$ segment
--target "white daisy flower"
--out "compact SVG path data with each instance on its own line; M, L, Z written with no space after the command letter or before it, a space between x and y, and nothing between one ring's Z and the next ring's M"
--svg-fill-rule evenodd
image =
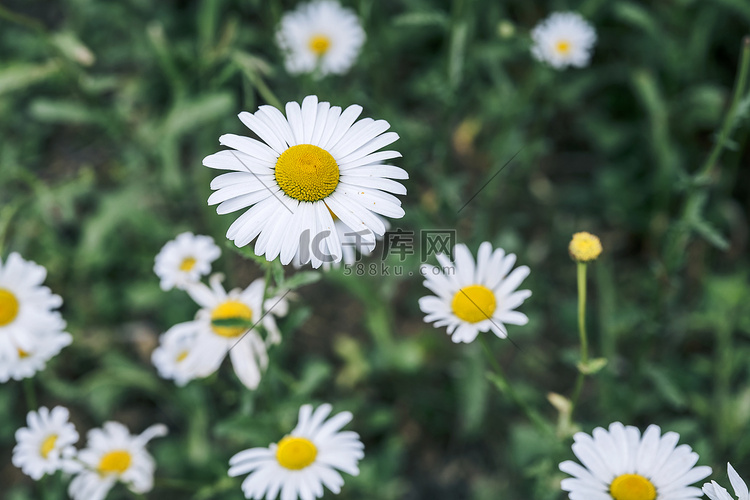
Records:
M530 290L515 291L530 272L528 266L521 266L511 271L516 261L516 254L506 255L503 249L494 250L488 241L480 245L476 264L466 245L459 244L454 247L455 262L451 262L447 256L439 253L436 257L441 267L422 265L420 271L425 278L424 285L438 296L426 296L419 299L420 308L426 314L424 322L434 322L436 329L447 325L447 331L452 337L453 342L472 342L480 332L492 331L500 338L507 338L506 324L524 325L529 321L526 315L514 310L532 295Z
M728 476L738 500L750 500L750 493L746 484L732 466L728 462L727 467ZM722 487L714 481L710 483L705 483L702 489L706 496L711 500L734 500L732 496Z
M207 275L211 272L211 264L220 256L221 252L211 236L195 235L190 232L185 232L165 244L155 259L154 271L159 278L162 290L166 291L176 287L183 290L187 284L199 281L202 276Z
M13 450L12 463L33 479L38 481L44 474L52 474L59 470L73 472L76 468L73 459L77 451L73 445L80 438L74 426L69 420L69 412L67 408L58 406L50 410L43 406L37 411L32 411L27 414L27 427L18 429L15 435L17 443Z
M158 371L160 376L166 379L173 379L178 386L183 386L193 379L210 375L213 371L199 371L197 364L190 365L184 362L195 347L200 328L200 324L196 320L175 325L162 335L160 339L160 345L152 352L152 361Z
M637 428L616 422L610 425L608 431L600 427L593 430L592 436L582 432L575 434L572 450L584 466L570 460L560 464L560 470L574 477L562 480L561 488L568 492L570 500L685 500L698 499L701 495L701 490L690 485L710 475L712 468L705 466L694 467L699 457L687 444L676 446L680 435L670 431L662 435L659 426L650 425L642 435Z
M358 461L364 457L364 447L356 432L339 430L353 418L351 412L342 412L325 421L331 410L331 405L323 404L313 412L312 404L300 407L298 424L289 435L267 448L253 448L238 453L230 459L229 477L250 474L241 485L246 498L273 500L280 494L280 500L312 500L323 496L323 485L335 494L339 493L344 481L339 471L355 476L359 474Z
M153 477L156 463L146 449L146 445L150 440L167 434L167 427L161 424L153 425L137 436L132 435L125 426L117 422L106 422L102 429L92 429L87 434L87 447L79 452L78 459L84 467L73 479L68 488L68 492L72 500L103 500L114 485L119 481L123 483L134 493L144 493L153 489Z
M17 357L9 359L0 357L0 383L6 383L9 379L20 380L31 377L45 368L46 362L58 354L65 347L72 343L72 337L69 333L52 330L46 333L39 333L31 338L32 344L27 346L25 350L17 347Z
M218 204L217 211L220 215L248 208L229 228L226 236L241 248L257 237L255 253L273 261L279 255L282 264L289 264L297 254L300 264L311 262L316 269L325 261L338 262L342 257L342 245L333 221L332 213L352 230L375 235L367 239L384 235L385 226L377 214L398 219L404 215L400 200L391 194L406 194L405 186L391 179L408 179L408 174L402 169L381 162L402 156L396 151L377 151L399 139L397 133L385 132L390 126L386 121L365 118L355 122L363 108L355 104L343 110L326 102L319 103L316 96L307 96L301 105L290 101L286 106L287 117L271 106L261 106L255 114L244 112L239 115L240 119L265 142L227 133L219 138L221 143L232 148L206 157L202 164L212 168L236 171L217 176L210 185L215 191L208 200L209 204Z
M278 343L282 339L273 316L285 316L289 306L283 296L264 300L265 284L263 279L257 279L244 290L236 289L226 292L220 282L221 275L213 275L210 280L210 288L201 283L193 284L186 289L192 298L203 308L197 314L190 327L185 324L184 328L194 328L198 331L193 346L181 363L186 364L184 369L203 377L215 372L228 354L231 359L235 372L244 385L251 389L257 388L261 378L261 371L267 367L268 361L266 345ZM253 327L257 325L262 326L268 334L265 343L258 331ZM228 326L216 325L217 321L238 321L244 324Z
M66 325L59 312L55 310L62 305L62 299L42 284L46 277L46 269L36 263L25 260L16 252L10 254L4 264L0 259L0 368L0 380L6 381L10 378L22 378L31 376L37 371L43 369L46 361L58 353L61 348L71 343L72 339L68 333L62 332ZM44 346L45 342L53 345ZM27 361L19 364L19 360Z
M355 13L350 9L344 8L336 1L320 0L300 5L295 11L286 13L282 18L276 37L278 44L286 56L285 65L288 72L294 74L318 72L319 77L329 74L345 74L354 63L365 40L365 34Z
M557 69L563 69L568 66L583 67L588 65L593 47L596 41L596 34L593 28L580 14L573 12L558 12L551 15L535 27L532 32L532 37L534 44L532 48L532 54L540 61L545 62Z

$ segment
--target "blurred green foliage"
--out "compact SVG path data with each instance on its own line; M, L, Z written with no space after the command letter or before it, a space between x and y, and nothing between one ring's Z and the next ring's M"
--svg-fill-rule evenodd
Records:
M248 392L224 366L218 374L179 389L158 377L149 359L160 332L193 316L196 306L180 291L162 292L152 271L154 256L165 242L185 229L221 240L233 216L218 216L206 204L212 172L200 165L203 157L218 150L222 132L246 133L235 114L268 103L275 105L313 93L337 105L362 104L365 115L388 120L399 136L400 165L410 173L401 229L454 228L474 252L484 239L515 253L533 270L525 285L535 293L522 307L531 323L510 329L512 342L488 339L517 395L553 424L559 416L547 393L571 394L576 379L577 348L575 266L565 252L571 234L582 229L600 234L606 252L589 270L589 326L593 355L607 358L607 366L587 381L573 420L584 431L616 421L678 431L725 484L724 463L730 460L745 478L750 472L750 304L748 236L750 157L746 151L748 97L733 101L733 84L750 11L745 0L583 1L575 6L597 29L598 41L590 67L557 72L531 58L529 30L550 12L573 7L574 3L515 0L352 0L369 38L351 73L321 80L287 75L272 38L278 18L296 2L275 0L57 0L8 0L0 4L0 247L3 256L14 250L48 268L47 284L66 301L62 310L75 340L33 382L40 404L68 406L81 433L112 418L138 432L156 421L168 424L172 434L150 445L158 464L156 488L147 498L240 499L239 480L226 477L228 458L241 449L275 442L293 427L300 404L325 401L356 414L351 426L367 445L361 476L347 479L341 499L560 499L558 462L572 457L569 437L542 433L490 382L479 344L453 345L443 331L424 324L416 300L426 293L418 273L418 256L386 262L407 269L403 276L345 276L337 271L299 291L290 316L281 321L284 343L271 350L271 365L257 392ZM12 381L0 387L0 482L8 500L64 498L59 475L35 485L9 463L14 434L27 412L23 385ZM232 286L245 286L264 270L227 246L218 266ZM516 153L515 159L464 208L467 201ZM132 498L120 486L108 498Z

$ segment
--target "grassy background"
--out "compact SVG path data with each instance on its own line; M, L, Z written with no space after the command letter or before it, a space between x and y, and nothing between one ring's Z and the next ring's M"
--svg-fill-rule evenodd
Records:
M273 0L121 0L9 0L0 5L0 252L16 251L48 268L47 284L64 298L63 314L75 339L32 383L40 404L69 406L81 434L111 418L124 422L136 433L154 422L166 422L172 433L149 446L158 462L156 487L148 498L239 499L239 479L226 478L227 459L239 450L276 441L293 426L300 403L326 401L356 414L350 427L361 434L367 450L360 477L347 479L341 499L560 499L558 462L572 457L569 437L545 435L487 381L480 345L453 345L445 333L424 324L416 300L427 293L417 275L418 257L407 258L405 276L353 278L330 272L323 281L302 289L289 317L281 321L284 343L271 351L271 365L257 392L245 391L226 364L218 374L180 389L158 378L149 358L160 333L195 314L195 305L180 291L160 292L152 260L164 243L183 230L212 235L223 247L232 216L219 216L205 204L214 172L201 166L201 158L218 150L221 133L247 133L235 115L264 103L279 104L313 93L337 105L362 104L365 116L388 120L401 137L395 146L404 156L397 163L409 172L404 219L393 224L406 230L453 227L474 252L485 239L517 254L533 271L524 285L535 293L522 307L531 323L509 329L512 342L489 340L517 393L554 425L559 415L546 399L550 390L569 397L575 384L577 352L575 269L565 250L572 232L588 230L601 235L606 254L590 268L589 328L594 355L608 358L608 366L587 383L574 419L583 431L618 420L645 428L650 422L680 433L716 471L714 478L728 486L723 465L729 459L746 478L750 476L750 306L748 231L750 183L745 100L734 120L726 151L701 176L730 102L750 9L745 0L648 2L588 0L574 6L595 25L599 39L589 68L557 72L534 61L529 52L531 27L551 12L573 7L574 3L515 0L361 0L344 2L359 13L369 39L351 73L318 81L286 75L272 36L281 14L297 2ZM28 411L23 384L11 381L0 388L0 496L12 500L65 498L60 476L36 485L10 464L13 435ZM226 273L228 286L245 286L264 269L227 247L216 268ZM459 208L517 152L517 158L459 213ZM108 498L133 497L120 486Z

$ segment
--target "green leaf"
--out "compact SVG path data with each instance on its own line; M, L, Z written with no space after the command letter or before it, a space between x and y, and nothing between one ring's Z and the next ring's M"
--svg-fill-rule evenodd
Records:
M25 89L29 86L47 79L57 74L60 69L60 65L58 61L49 61L42 64L26 64L22 63L10 65L0 69L0 95L20 89Z
M31 103L30 110L31 115L36 119L43 122L56 123L84 124L101 123L101 115L89 106L81 102L43 99L36 99Z
M173 138L179 137L190 131L198 129L210 122L218 120L231 112L234 106L234 101L231 95L225 92L219 92L202 96L196 99L180 101L173 106L163 124L163 132L165 136Z
M237 247L231 240L225 240L225 247L234 252L238 254L244 258L247 258L253 261L264 269L268 267L271 263L262 255L256 255L253 250L251 246L247 245L242 247Z
M668 371L648 365L645 369L646 374L653 384L655 390L660 395L677 409L687 408L688 400L678 385L671 379Z
M265 61L242 51L237 51L232 54L231 59L241 70L247 79L263 98L266 102L275 107L279 108L283 108L281 102L270 89L261 76L271 74L271 68Z
M608 361L606 358L594 358L585 363L581 362L580 361L577 365L578 370L582 373L586 375L591 375L596 373L602 370L606 365Z
M393 23L395 27L434 27L447 28L450 23L450 19L445 13L438 11L433 11L429 12L413 12L400 15L394 18Z
M91 50L77 37L75 33L66 31L58 33L52 37L52 41L64 55L73 61L83 66L91 66L95 61L95 56Z
M448 76L452 87L455 88L460 84L462 79L466 47L468 35L468 22L464 20L457 22L454 27L451 39L449 58Z
M728 240L714 227L708 222L704 220L694 220L691 224L692 228L707 241L717 248L723 250L727 250L730 245Z
M659 33L659 27L646 9L633 3L627 2L621 2L613 5L615 14L621 21L641 29L650 35L656 37Z
M296 273L288 279L284 281L283 285L284 289L292 290L318 282L322 278L322 274L320 272L312 271L304 271Z

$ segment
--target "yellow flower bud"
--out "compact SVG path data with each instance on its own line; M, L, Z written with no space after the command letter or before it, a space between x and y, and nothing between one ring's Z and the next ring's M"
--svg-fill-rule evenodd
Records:
M602 253L602 246L598 237L588 232L579 232L574 234L568 248L571 256L574 260L581 262L586 262L595 260Z

